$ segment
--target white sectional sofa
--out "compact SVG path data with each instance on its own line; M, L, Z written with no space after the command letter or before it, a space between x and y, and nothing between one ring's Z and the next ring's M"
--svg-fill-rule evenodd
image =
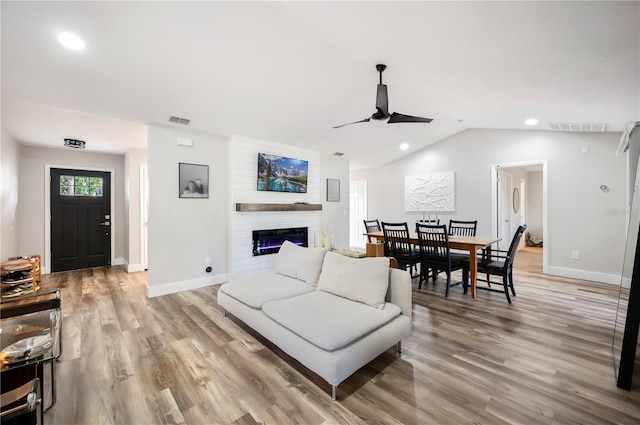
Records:
M354 259L319 248L303 248L286 241L277 255L275 272L229 282L222 285L218 293L218 302L225 310L241 320L332 385L332 399L336 401L336 389L340 383L360 368L394 345L400 350L402 339L410 334L412 303L411 280L408 272L389 268L389 258L372 258Z

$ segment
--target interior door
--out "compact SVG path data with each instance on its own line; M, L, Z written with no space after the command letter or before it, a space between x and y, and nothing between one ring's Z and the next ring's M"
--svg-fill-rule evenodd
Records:
M111 237L110 172L105 172L51 168L51 266L53 272L104 266L111 265Z
M512 234L511 231L511 214L512 198L511 194L512 182L512 175L501 170L498 170L498 209L498 237L502 239L498 244L501 249L507 249L510 243Z
M357 181L350 181L350 246L355 247L364 248L366 244L367 238L363 235L364 231L364 226L363 222L367 217L367 180L359 180Z

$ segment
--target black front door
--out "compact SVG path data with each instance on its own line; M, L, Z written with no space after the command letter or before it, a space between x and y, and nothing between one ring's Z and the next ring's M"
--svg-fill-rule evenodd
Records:
M51 169L51 267L53 272L111 265L111 258L110 172L105 172L63 169Z

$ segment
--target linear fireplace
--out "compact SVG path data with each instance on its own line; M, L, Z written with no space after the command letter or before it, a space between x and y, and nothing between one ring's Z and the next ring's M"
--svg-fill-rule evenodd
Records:
M293 243L300 246L307 247L308 245L308 227L300 227L298 228L270 229L266 230L255 230L252 232L253 236L253 256L265 255L270 254L277 253L284 241L288 240Z

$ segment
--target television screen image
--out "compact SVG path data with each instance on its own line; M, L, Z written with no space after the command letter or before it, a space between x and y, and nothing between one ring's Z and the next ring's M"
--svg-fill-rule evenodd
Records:
M305 193L307 192L308 168L308 161L261 153L258 153L258 175L257 190L262 191Z

